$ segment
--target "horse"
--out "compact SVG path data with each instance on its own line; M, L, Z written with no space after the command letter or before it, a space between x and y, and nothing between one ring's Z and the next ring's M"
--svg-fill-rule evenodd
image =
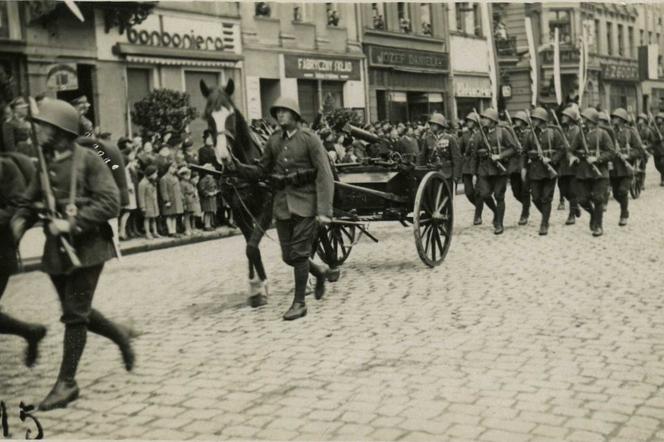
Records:
M246 164L254 164L262 155L262 148L251 135L249 127L244 117L233 103L234 82L230 78L224 88L210 87L201 79L200 84L200 91L207 101L203 116L213 137L213 147L217 162L227 172L221 181L221 193L230 206L236 224L242 232L246 242L246 255L248 260L249 304L253 307L258 307L267 303L268 287L266 274L259 247L259 243L270 225L272 217L272 195L270 190L256 182L249 181L232 173L234 169L234 160Z

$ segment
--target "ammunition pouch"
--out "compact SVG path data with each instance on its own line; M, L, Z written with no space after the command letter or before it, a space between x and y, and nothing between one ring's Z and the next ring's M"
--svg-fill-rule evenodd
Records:
M286 186L291 186L297 188L314 182L317 174L317 169L299 169L286 175L278 174L274 174L270 175L270 180L274 188L278 190L282 190L286 188Z

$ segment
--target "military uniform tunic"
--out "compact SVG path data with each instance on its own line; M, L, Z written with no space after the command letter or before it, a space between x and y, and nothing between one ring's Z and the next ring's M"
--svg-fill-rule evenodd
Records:
M490 158L492 154L497 154L501 157L499 161L507 170L507 165L508 161L517 151L516 143L511 134L504 128L499 126L485 131L489 146L486 146L486 142L482 139L478 148L478 176L504 176L508 175L508 171L503 171L499 169L494 161Z
M460 154L457 141L454 136L441 132L437 134L430 132L424 137L422 149L418 156L418 165L424 165L431 164L438 165L442 174L448 179L453 179L457 177L458 165L460 161Z

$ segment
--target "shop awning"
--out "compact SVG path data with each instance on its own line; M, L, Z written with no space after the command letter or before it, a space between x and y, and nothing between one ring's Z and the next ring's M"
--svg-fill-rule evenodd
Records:
M207 67L208 68L233 68L237 67L236 62L230 61L199 60L191 59L178 59L157 57L128 55L126 58L127 62L146 64L153 64L171 66Z

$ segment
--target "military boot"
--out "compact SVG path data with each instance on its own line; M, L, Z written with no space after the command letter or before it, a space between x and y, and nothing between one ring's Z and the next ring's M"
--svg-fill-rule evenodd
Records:
M297 319L306 316L307 312L307 308L304 302L294 302L287 312L283 315L283 319L289 321Z
M565 225L574 225L576 220L576 218L575 214L571 211L570 212L567 219L565 223Z
M504 201L497 203L496 211L494 219L494 228L495 226L494 234L499 235L504 232L503 221L505 210L505 202Z
M68 380L61 380L59 379L54 386L45 399L40 403L38 407L40 411L46 411L58 408L64 408L71 402L75 400L79 397L79 389L75 380L72 379Z
M529 215L529 209L528 207L524 205L524 206L521 213L520 218L518 222L518 225L525 225L528 223Z

